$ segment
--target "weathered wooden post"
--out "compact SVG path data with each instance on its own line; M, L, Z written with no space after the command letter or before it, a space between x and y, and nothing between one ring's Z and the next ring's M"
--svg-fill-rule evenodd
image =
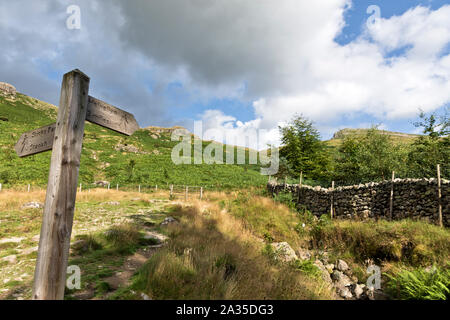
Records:
M119 189L119 185L117 183L116 187L116 191L120 190Z
M170 188L170 197L174 196L173 195L173 185L171 185Z
M108 184L108 192L110 189L110 184Z
M437 168L437 176L438 194L438 215L439 223L440 227L443 227L442 206L442 202L441 197L442 199L441 188L441 183L440 170L440 166L438 163Z
M203 195L203 187L201 187L200 190L200 198L202 201Z
M335 181L332 181L331 199L330 214L331 219L335 218L334 217L334 195Z
M89 78L80 71L76 70L64 75L62 86L51 160L48 184L43 216L43 221L40 236L38 255L32 296L34 300L63 299L65 284L70 243L77 188L78 174L80 163L83 134L88 102Z
M303 178L303 171L301 171L300 174L299 184L298 191L298 200L297 200L300 205L301 190L302 188Z
M2 184L0 182L0 193L2 190Z
M392 174L391 186L390 197L390 204L389 219L392 220L393 218L393 203L394 187L395 175L395 171L393 171Z
M186 186L185 193L185 201L189 200L188 199L188 188L190 187Z
M158 185L156 185L156 190L154 191L158 191Z
M85 120L105 127L127 135L133 134L139 127L133 115L92 97L88 96L90 78L78 70L74 70L64 75L61 91L60 104L56 123L22 134L15 147L16 152L21 158L53 149L52 154L39 245L38 254L35 272L32 299L37 300L62 300L64 296L64 291L74 212L76 199L77 187ZM80 193L83 186L80 182Z

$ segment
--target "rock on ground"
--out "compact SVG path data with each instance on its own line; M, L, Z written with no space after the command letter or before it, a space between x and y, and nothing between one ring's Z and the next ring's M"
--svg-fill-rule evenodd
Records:
M336 269L340 271L344 272L350 269L349 268L349 267L347 263L343 260L338 260L336 264Z
M271 245L275 252L276 258L280 260L285 262L289 262L294 260L298 260L298 258L295 252L290 246L287 242L282 242L278 243L272 243Z
M172 217L167 217L161 224L162 226L166 226L173 223L178 223L178 221Z
M152 231L147 231L144 236L144 239L148 240L152 239L156 241L159 244L166 242L168 239L168 237L162 234Z
M17 256L15 255L9 255L11 256L7 256L1 259L1 261L5 261L9 263L10 264L16 264L17 262Z
M11 243L19 243L21 242L26 238L22 238L14 237L12 238L8 238L0 240L0 244Z
M31 202L24 204L22 207L22 209L42 209L44 206L44 204L37 202Z

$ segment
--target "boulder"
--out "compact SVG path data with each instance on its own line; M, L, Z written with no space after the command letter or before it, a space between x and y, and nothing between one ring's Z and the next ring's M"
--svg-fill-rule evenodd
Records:
M312 255L310 251L306 249L300 248L299 247L298 254L298 258L301 260L310 260Z
M329 264L325 265L325 267L329 274L332 274L334 270L334 265L332 264Z
M24 204L22 207L22 209L40 209L44 208L44 204L37 202L31 202Z
M174 218L172 217L168 217L166 218L165 218L163 222L161 224L162 226L166 226L170 224L177 223L179 222Z
M0 244L11 243L16 243L16 244L21 242L26 238L19 237L21 238L17 237L11 237L13 238L8 238L2 239L0 240Z
M321 271L321 276L324 282L328 283L328 284L332 285L332 280L330 274L324 265L320 260L316 260L314 263L314 265L318 267Z
M10 264L16 264L17 262L17 256L15 255L9 255L11 256L7 256L1 259L1 261L4 261L9 263Z
M356 299L358 299L358 300L362 298L364 294L364 290L365 286L364 284L356 284L353 289L353 293L354 293Z
M342 272L344 272L350 269L349 268L349 267L347 263L343 260L338 260L336 264L336 269Z
M353 297L353 296L349 288L347 287L343 287L345 288L340 288L338 291L338 293L342 298L347 299L352 299Z
M294 260L298 260L298 258L295 252L290 246L287 242L281 242L279 243L272 243L271 245L273 249L275 252L276 259L278 259L284 262L289 262Z
M162 234L152 231L147 231L144 236L144 239L148 240L152 239L156 241L157 244L160 244L166 242L168 239L168 237Z
M111 184L107 181L96 181L94 184L101 187L106 187Z

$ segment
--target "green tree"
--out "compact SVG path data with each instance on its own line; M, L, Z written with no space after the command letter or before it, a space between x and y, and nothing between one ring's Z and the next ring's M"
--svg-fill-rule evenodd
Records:
M363 137L351 136L346 136L342 144L339 149L339 154L336 163L336 180L345 183L351 183L384 180L389 179L393 170L403 175L405 170L406 151L399 145L394 144L389 136L384 134L376 127L372 127Z
M279 127L281 136L282 146L280 150L280 157L286 159L296 176L302 171L307 178L321 180L328 176L330 163L330 159L324 145L320 139L320 135L316 128L314 128L313 123L309 120L300 115L296 115L285 127Z
M293 173L292 167L285 157L281 157L279 161L279 167L278 172L273 176L278 179L283 179L292 175Z
M441 176L445 178L450 178L450 167L448 161L450 157L449 122L448 109L447 107L446 113L440 116L434 113L430 115L427 115L422 111L419 116L420 120L414 124L415 126L421 128L424 135L416 139L412 146L411 150L408 156L408 164L410 168L410 176L419 178L426 177L432 177L436 176L436 169L437 163L441 165Z

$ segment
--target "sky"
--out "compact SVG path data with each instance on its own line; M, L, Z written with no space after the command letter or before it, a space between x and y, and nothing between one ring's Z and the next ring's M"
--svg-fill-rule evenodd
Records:
M427 112L441 112L450 105L450 0L353 0L252 0L156 0L152 1L88 0L14 0L0 0L0 81L11 83L21 92L56 105L59 101L60 87L63 74L77 67L91 78L89 94L133 113L141 127L182 125L192 131L195 121L203 121L203 130L214 129L226 131L229 136L240 137L256 130L265 132L258 141L258 148L279 143L278 127L284 125L296 115L300 114L312 120L324 139L332 138L333 133L343 128L367 128L377 124L382 129L412 133L419 133L413 124L420 110ZM75 12L67 9L74 5L79 7L79 28L69 27Z

